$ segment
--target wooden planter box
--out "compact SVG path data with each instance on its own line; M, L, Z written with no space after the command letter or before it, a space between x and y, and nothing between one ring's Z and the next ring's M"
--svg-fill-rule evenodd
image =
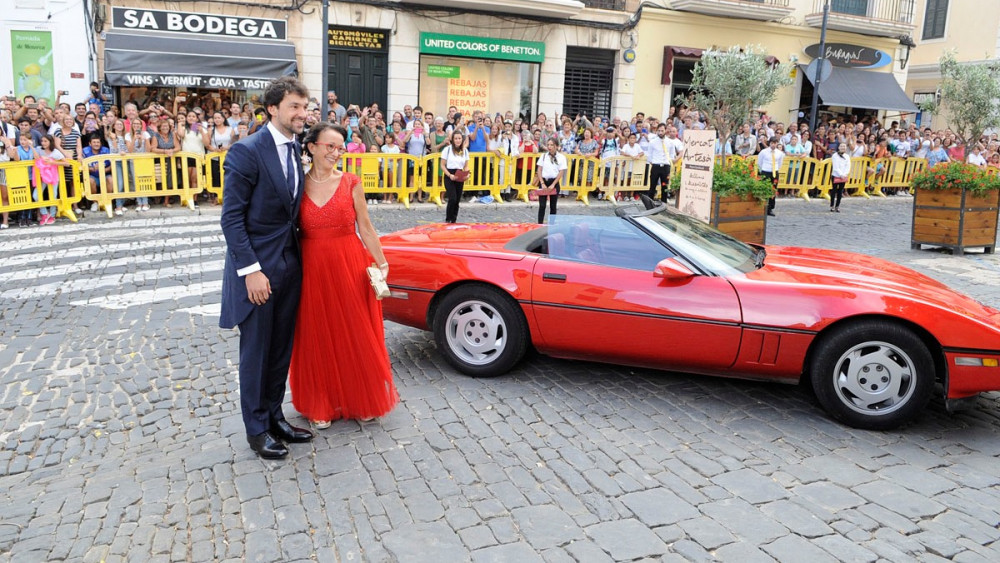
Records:
M981 197L977 196L966 190L956 188L945 190L915 190L911 239L911 248L919 250L923 244L949 248L954 255L962 255L967 248L984 248L985 253L989 254L995 251L997 237L998 215L1000 211L1000 190L994 190Z
M737 239L747 243L764 244L766 236L767 211L767 204L751 196L739 195L733 195L721 197L717 194L713 194L710 224L719 230Z

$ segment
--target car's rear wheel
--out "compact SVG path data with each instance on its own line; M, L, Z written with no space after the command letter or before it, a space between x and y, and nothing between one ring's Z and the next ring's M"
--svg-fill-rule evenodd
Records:
M516 302L508 295L493 287L477 284L461 286L446 294L437 308L432 322L437 345L451 365L464 374L480 377L496 376L507 372L522 359L526 351L529 337L526 320Z
M826 336L819 342L811 364L810 378L818 401L836 419L853 427L874 430L890 429L910 421L925 407L932 393L935 377L933 359L924 342L910 330L893 322L880 320L869 320L845 326Z

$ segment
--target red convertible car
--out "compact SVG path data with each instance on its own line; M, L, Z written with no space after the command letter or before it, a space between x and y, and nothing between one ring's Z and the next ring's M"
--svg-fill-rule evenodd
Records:
M690 217L661 206L617 210L617 216L553 216L551 224L436 224L395 232L381 238L391 269L389 283L394 295L382 302L386 319L433 332L439 349L458 371L475 376L503 375L522 359L529 345L550 356L712 375L795 383L807 377L821 405L836 419L858 428L889 429L915 418L941 384L949 409L980 392L1000 389L1000 312L919 273L881 259L841 251L746 245Z

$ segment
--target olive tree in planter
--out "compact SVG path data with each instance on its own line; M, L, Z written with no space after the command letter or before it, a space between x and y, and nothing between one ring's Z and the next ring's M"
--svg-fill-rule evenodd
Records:
M718 137L721 143L733 136L740 125L749 123L752 112L773 102L779 89L791 84L790 68L767 56L762 46L748 45L743 47L733 46L725 51L710 49L705 51L693 71L689 96L677 96L676 103L697 110L706 117L707 123L718 131Z
M958 63L953 52L948 52L940 58L941 81L939 100L919 104L921 109L936 114L945 109L948 115L948 124L966 146L970 146L979 140L987 129L1000 127L1000 105L996 104L1000 97L1000 63L993 61L975 64Z
M993 253L996 248L998 220L1000 209L1000 179L973 165L957 162L939 164L916 175L911 182L914 194L913 219L911 234L911 248L920 249L924 245L931 245L950 249L953 254L961 255L969 247L982 247L986 253Z
M765 178L760 177L752 162L741 158L731 158L728 163L717 163L713 170L712 201L709 223L714 227L741 241L749 243L764 244L766 237L767 211L767 201L774 194L771 182ZM680 191L682 171L678 170L671 180L671 189L676 192Z

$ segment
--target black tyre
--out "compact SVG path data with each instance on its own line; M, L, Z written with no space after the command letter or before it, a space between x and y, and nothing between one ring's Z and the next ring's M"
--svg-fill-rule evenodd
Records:
M437 345L449 363L462 373L478 377L491 377L506 373L524 357L528 344L529 336L527 324L523 314L515 301L508 295L493 287L481 285L466 285L457 288L446 295L436 309L432 324Z
M884 320L869 320L848 325L823 337L819 343L810 366L810 379L818 401L835 419L853 427L872 430L883 430L897 427L915 418L926 405L932 393L935 379L934 362L924 342L911 331L900 325Z

